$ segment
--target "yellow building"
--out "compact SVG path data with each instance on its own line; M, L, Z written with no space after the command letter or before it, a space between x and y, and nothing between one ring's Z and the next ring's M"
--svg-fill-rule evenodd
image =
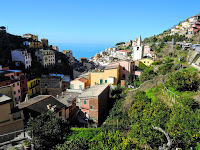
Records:
M155 61L153 59L149 58L144 58L140 60L141 62L147 66L151 66L151 64Z
M28 47L33 48L42 48L43 47L42 42L38 41L32 41L34 42L30 42L30 46Z
M68 53L72 53L72 51L70 50L63 50L62 53L66 55Z
M27 83L28 97L31 98L40 94L41 94L41 84L40 79L36 78L27 78L29 79Z
M107 66L103 71L94 72L91 72L91 86L93 86L97 84L104 84L117 85L119 78L119 64L111 66Z

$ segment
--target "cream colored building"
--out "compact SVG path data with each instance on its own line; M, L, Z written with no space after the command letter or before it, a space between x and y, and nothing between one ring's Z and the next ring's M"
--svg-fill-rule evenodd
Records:
M55 52L52 50L45 50L41 49L36 51L35 52L35 56L37 57L37 61L38 61L45 67L46 67L50 66L55 65Z

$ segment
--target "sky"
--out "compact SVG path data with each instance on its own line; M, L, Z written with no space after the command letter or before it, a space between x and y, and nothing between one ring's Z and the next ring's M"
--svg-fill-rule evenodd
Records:
M192 2L184 0L170 0L166 1L158 0L104 0L5 0L0 2L0 26L8 26L8 32L17 35L22 35L26 33L35 34L39 36L39 39L44 38L48 38L50 43L60 43L105 44L111 44L123 41L127 43L130 39L134 39L141 35L143 39L150 36L161 33L189 17L194 15L200 13L200 0L193 0Z

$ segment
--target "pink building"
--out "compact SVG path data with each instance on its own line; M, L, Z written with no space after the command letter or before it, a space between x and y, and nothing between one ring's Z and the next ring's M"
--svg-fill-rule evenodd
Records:
M22 101L21 90L20 85L20 81L16 81L12 83L13 85L14 95L16 104L20 103Z
M107 65L110 66L118 64L120 65L119 70L119 80L125 80L127 76L129 73L134 75L134 62L133 61L129 61L124 60L120 61L113 63Z
M196 35L198 30L200 29L200 21L196 21L198 22L191 22L189 26L190 26L188 30L188 34L191 35Z
M150 50L150 46L144 46L144 55L142 56L147 56L148 53L149 55L151 48Z
M20 81L22 81L21 79L22 75L23 75L21 70L4 70L3 72L2 70L0 74L4 76L10 77L10 82L11 80L10 84L13 84L13 88L14 92L15 101L17 104L21 102L22 100L21 88ZM8 67L7 69L9 69Z

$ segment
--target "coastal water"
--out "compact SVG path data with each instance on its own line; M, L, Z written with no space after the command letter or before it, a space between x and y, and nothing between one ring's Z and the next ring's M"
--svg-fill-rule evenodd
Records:
M100 51L104 51L106 48L107 47L112 47L115 45L113 44L84 44L68 43L49 43L55 46L58 46L59 47L59 51L62 52L62 50L72 50L73 54L73 56L77 59L79 59L79 57L85 57L89 59L90 57L95 55L96 53L100 53Z

